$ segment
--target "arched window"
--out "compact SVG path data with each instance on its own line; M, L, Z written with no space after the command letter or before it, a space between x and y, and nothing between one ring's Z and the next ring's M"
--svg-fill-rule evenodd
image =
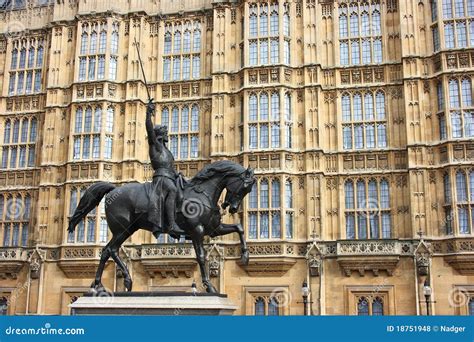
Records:
M29 141L32 142L36 142L37 132L37 120L36 118L32 118L31 121L30 134Z
M172 112L171 121L170 132L174 132L172 133L178 132L179 115L179 111L178 107L173 107Z
M84 133L88 133L92 131L92 109L90 106L86 108L84 122Z
M105 54L106 50L107 40L107 34L106 30L102 30L100 33L99 46L99 53L101 54Z
M75 128L75 133L81 133L82 131L82 125L83 111L81 107L79 107L76 111Z
M271 5L270 22L270 34L273 35L278 35L279 33L279 20L278 5L274 4Z
M199 131L199 109L198 105L194 105L192 106L191 115L191 131Z
M260 36L267 36L268 34L268 4L264 3L260 5L260 33L259 31Z
M106 133L113 133L114 127L114 117L115 111L114 107L110 106L109 106L107 110L106 125Z
M255 94L251 94L249 98L249 120L252 121L256 121L257 119L257 97Z
M365 297L361 297L358 302L357 307L357 313L360 317L361 316L369 315L369 305L368 301Z
M269 206L269 185L267 180L265 179L263 179L260 183L260 207L263 208L268 208Z
M443 178L444 190L444 198L445 204L449 204L451 201L451 186L449 174L445 174Z
M171 52L172 39L172 35L171 32L167 31L164 36L164 54L170 54Z
M173 52L176 53L180 53L181 51L181 32L177 30L176 30L174 34L174 39Z
M458 108L460 107L459 94L459 88L457 80L453 79L449 81L449 87L450 107L453 108Z
M467 201L467 189L466 180L464 172L460 171L459 170L456 174L456 185L457 197L457 201L463 202Z
M255 315L258 316L262 315L261 316L265 315L265 300L262 298L260 297L256 299L255 304Z
M250 193L249 194L249 208L256 209L258 206L258 201L257 186L255 183Z
M381 298L378 297L374 299L374 300L372 303L372 315L382 315L384 314L383 309L383 302Z
M28 68L32 68L34 67L35 57L35 48L32 46L31 46L28 51Z
M20 58L19 65L19 69L24 69L26 66L26 48L22 48L20 52Z
M461 82L462 96L462 100L463 106L464 106L468 107L473 105L472 97L472 93L471 82L469 79L463 79Z
M272 182L272 208L278 208L281 206L280 199L280 182L278 179L274 179Z
M117 54L118 52L118 42L119 38L118 27L115 27L114 30L111 35L111 53L113 54Z
M185 132L189 130L189 108L188 106L184 106L181 110L181 117L180 132Z
M27 118L26 118L22 120L21 135L20 140L22 143L27 142L28 138L28 134L29 122Z
M266 92L262 92L260 95L260 120L268 120L269 106L268 96Z
M280 98L278 93L277 92L273 92L271 96L271 108L272 120L277 121L281 120L280 119Z
M6 144L10 143L11 127L11 122L10 120L6 120L5 124L4 135L4 143Z
M36 63L36 67L38 68L42 67L43 63L44 54L44 50L43 46L39 46L37 53Z
M187 29L184 33L183 46L183 52L190 52L191 48L191 32L188 30Z
M81 36L81 44L80 53L83 54L87 54L88 36L88 34L84 32Z
M195 24L196 27L193 33L193 51L196 52L200 52L201 48L201 34L200 25L198 22L197 25Z
M279 304L277 299L273 297L271 297L269 302L268 311L268 315L271 316L278 316L279 314Z
M291 180L286 180L285 185L285 204L286 208L292 208L293 206L293 197L292 184Z
M95 32L92 32L90 42L89 54L96 54L97 52L97 32L93 31Z
M94 117L94 132L99 132L101 131L102 121L102 108L98 106L95 108Z
M169 111L168 107L164 107L162 110L161 120L161 124L167 126L169 126Z
M257 20L256 9L256 5L254 5L250 8L249 27L249 36L252 37L256 37L257 35Z
M14 70L17 68L18 60L18 51L15 47L15 49L13 49L12 54L11 65L11 69Z
M19 120L15 120L13 126L12 143L18 143L19 135L19 130L20 122Z

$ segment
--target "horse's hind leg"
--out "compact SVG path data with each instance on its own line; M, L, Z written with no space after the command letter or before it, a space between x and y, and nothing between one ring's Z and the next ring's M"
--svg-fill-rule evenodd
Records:
M118 235L114 235L115 240L113 242L110 246L110 255L123 273L124 277L124 284L126 291L131 291L132 287L132 280L128 269L125 264L122 260L119 255L119 249L121 245L125 242L126 239L132 235L133 231L131 232L128 230L122 230Z
M91 286L91 287L97 291L101 291L105 290L101 282L102 275L107 261L110 257L111 256L110 252L110 248L111 242L112 244L114 240L114 236L102 250L100 261L96 274L95 279Z

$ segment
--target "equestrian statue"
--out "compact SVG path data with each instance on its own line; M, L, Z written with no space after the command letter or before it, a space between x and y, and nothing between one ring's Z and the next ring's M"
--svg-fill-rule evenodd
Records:
M156 237L165 233L177 238L182 236L193 243L197 261L200 267L202 282L208 293L217 293L210 281L208 271L205 265L206 258L203 240L205 236L215 237L237 232L240 238L241 262L247 265L249 257L242 224L225 224L221 222L221 213L218 202L223 191L227 190L221 207L225 210L228 206L230 214L236 214L243 199L251 190L255 182L253 169L247 169L236 163L228 160L217 161L206 166L188 181L174 171L174 159L166 144L168 139L166 126L153 126L151 120L155 108L151 100L147 106L146 124L151 162L154 169L153 182L143 183L131 183L118 187L108 182L98 182L92 185L86 190L69 222L68 229L70 233L74 232L76 225L88 215L101 201L105 196L105 214L112 237L103 249L96 275L91 287L97 291L104 291L101 279L106 262L111 256L123 273L125 290L132 291L132 279L126 266L119 256L119 248L132 234L141 229L152 232Z

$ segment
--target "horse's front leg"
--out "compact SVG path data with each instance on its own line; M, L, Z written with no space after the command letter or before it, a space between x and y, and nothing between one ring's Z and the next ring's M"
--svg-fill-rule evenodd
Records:
M241 246L241 263L244 265L248 265L249 261L249 254L246 242L243 228L241 224L226 224L222 223L209 235L212 237L221 236L233 233L238 233L239 235Z
M193 244L195 251L197 260L200 267L201 274L202 278L202 282L208 293L218 293L214 287L211 283L209 277L209 273L205 265L206 261L206 254L203 243L204 233L204 229L202 225L198 225L195 229L191 237L192 237Z

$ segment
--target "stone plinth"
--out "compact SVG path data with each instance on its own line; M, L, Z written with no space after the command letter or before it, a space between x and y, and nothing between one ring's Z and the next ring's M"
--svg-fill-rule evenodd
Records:
M237 308L226 296L228 295L200 293L194 295L187 292L117 292L113 293L104 293L96 294L90 293L77 299L74 303L70 304L72 314L75 315L232 315Z

